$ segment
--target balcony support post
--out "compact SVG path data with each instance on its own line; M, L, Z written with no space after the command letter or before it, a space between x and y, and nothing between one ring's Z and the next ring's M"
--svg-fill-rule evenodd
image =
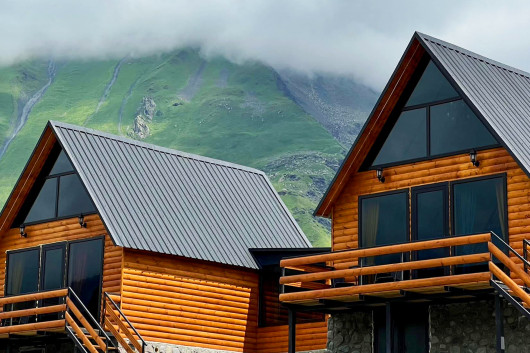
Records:
M495 295L495 312L496 334L496 353L504 353L505 351L504 323L503 309L500 295L497 292Z
M295 353L296 351L296 312L293 308L289 307L288 310L288 353Z
M393 337L392 330L392 322L391 307L391 303L387 301L386 306L386 353L392 353L392 341Z

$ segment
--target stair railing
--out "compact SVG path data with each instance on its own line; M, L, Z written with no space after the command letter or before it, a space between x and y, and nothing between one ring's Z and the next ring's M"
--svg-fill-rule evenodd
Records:
M488 249L490 253L489 269L491 273L491 277L490 282L492 287L507 300L525 316L530 319L530 296L527 289L530 285L530 275L494 244L493 239L497 240L507 251L515 255L515 257L522 261L524 266L530 266L530 263L495 233L491 232L491 240L488 244ZM495 263L494 258L507 269L511 272L513 277L523 283L522 287L502 269ZM519 302L515 297L519 298ZM522 305L520 301L524 302ZM502 285L506 287L504 289Z
M117 340L128 353L135 353L119 332L122 331L125 336L138 352L144 353L147 345L145 341L125 315L123 313L120 308L107 292L105 294L104 319L104 327L108 329L113 334ZM117 310L118 314L115 314ZM123 322L127 322L127 325ZM117 330L115 326L119 328Z
M74 291L69 286L66 301L66 305L67 309L65 313L66 326L66 330L68 334L73 340L76 345L85 353L99 353L98 349L106 353L108 353L109 348L116 348L112 341L103 328L86 307ZM101 337L96 330L102 333L105 341ZM97 344L93 344L90 340L91 337ZM81 329L84 328L88 334ZM87 319L87 316L90 320L90 323Z
M523 261L525 273L528 273L528 270L530 262L528 262L528 247L530 244L530 243L527 239L523 239L523 256L526 261L524 263Z

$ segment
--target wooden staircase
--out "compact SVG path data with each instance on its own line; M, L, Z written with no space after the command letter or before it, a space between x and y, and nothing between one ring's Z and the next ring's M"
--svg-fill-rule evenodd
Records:
M490 285L495 289L497 295L501 296L517 309L521 314L530 320L530 276L527 271L530 267L530 263L527 258L527 247L530 243L526 240L523 240L523 257L499 237L492 232L492 240L494 239L506 249L508 253L514 254L516 259L522 261L523 267L518 264L497 247L492 241L488 242L488 250L490 251L491 257L488 265L491 273ZM509 270L510 275L505 273ZM504 269L500 269L503 265Z
M64 332L69 336L82 353L118 353L120 346L126 353L144 353L147 344L122 312L116 302L120 300L119 296L105 293L104 307L102 319L103 327L92 315L71 288L0 298L0 305L5 311L0 313L0 338L8 338L12 335L35 335L52 332ZM27 309L12 309L24 303L29 303L34 307ZM49 301L52 297L56 299L52 301L60 304L45 306L43 304L45 299Z

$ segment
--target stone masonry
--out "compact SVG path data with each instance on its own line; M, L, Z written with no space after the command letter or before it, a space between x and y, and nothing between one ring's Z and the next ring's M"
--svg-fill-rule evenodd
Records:
M328 339L327 350L331 353L372 353L372 316L371 312L355 312L357 313L333 314L328 321Z
M488 300L460 303L437 305L431 305L429 309L429 329L430 353L496 353L496 338L494 298ZM373 353L373 317L371 312L357 312L355 313L345 313L332 315L328 322L328 342L327 347L328 353ZM506 353L530 353L530 320L524 317L512 306L502 299L504 315L504 325Z

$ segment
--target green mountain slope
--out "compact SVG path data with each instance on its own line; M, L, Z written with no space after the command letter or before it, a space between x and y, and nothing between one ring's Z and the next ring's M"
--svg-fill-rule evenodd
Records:
M289 81L270 68L257 63L236 65L220 58L206 61L194 50L189 49L152 57L105 61L29 62L6 68L0 68L0 139L7 149L0 159L0 202L5 200L48 120L59 120L143 140L150 143L255 167L266 171L289 208L314 245L321 246L329 244L329 225L326 221L313 219L312 212L344 155L345 149L325 124L326 114L320 114L317 119L311 113L312 98L303 95L311 85L310 78L300 83L289 76ZM356 130L364 117L356 117L350 121L343 119L345 124ZM375 100L375 94L367 89L363 89L369 98ZM304 87L291 95L290 87ZM322 107L322 92L318 92L318 105ZM363 96L363 108L368 99Z

